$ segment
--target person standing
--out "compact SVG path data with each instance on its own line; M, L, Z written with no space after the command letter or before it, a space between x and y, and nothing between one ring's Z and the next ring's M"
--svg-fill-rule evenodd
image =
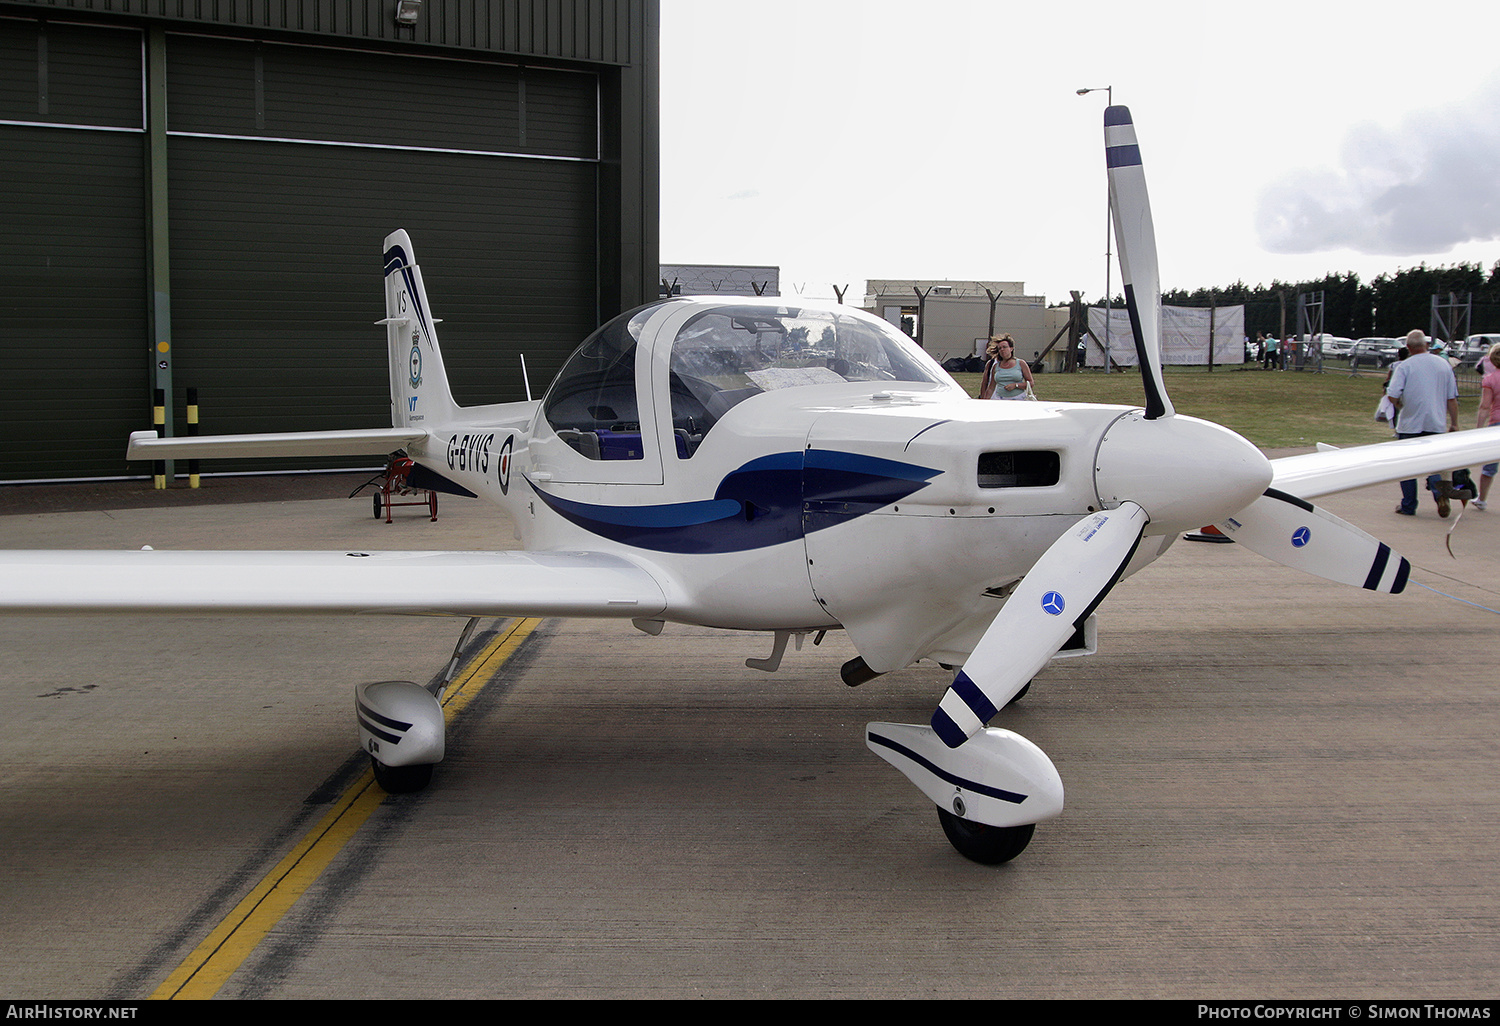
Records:
M1457 384L1452 369L1446 360L1428 352L1428 341L1421 329L1413 329L1407 336L1408 358L1395 366L1386 392L1398 409L1396 431L1398 440L1458 430ZM1427 486L1433 494L1440 518L1450 515L1449 492L1451 487L1440 473L1427 477ZM1415 515L1417 504L1416 480L1401 481L1402 501L1395 511L1402 515Z
M1482 428L1500 424L1500 342L1490 347L1480 366L1484 373L1481 384L1481 394L1476 426ZM1483 466L1478 489L1479 493L1474 505L1477 510L1483 511L1487 510L1487 497L1494 478L1500 469L1500 463L1490 463Z
M1028 388L1032 382L1031 370L1024 362L1017 359L1014 354L1014 343L1009 333L992 338L986 346L987 361L979 395L979 399L999 399L1018 400L1027 398Z

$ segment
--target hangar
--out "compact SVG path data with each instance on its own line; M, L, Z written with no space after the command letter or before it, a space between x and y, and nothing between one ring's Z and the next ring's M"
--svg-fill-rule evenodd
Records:
M231 3L196 0L0 0L0 182L8 201L3 223L9 444L0 455L0 481L147 475L123 459L127 433L150 426L154 390L171 396L179 434L186 389L196 389L205 433L385 426L391 421L382 329L381 240L395 227L411 231L432 294L458 401L468 404L523 398L520 358L541 388L579 340L613 314L655 298L658 290L657 2L647 0L271 0Z

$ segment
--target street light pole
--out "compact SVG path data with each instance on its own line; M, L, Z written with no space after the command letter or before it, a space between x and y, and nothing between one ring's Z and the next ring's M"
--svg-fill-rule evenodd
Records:
M1104 369L1106 374L1110 373L1112 360L1111 351L1111 329L1112 257L1111 249L1112 229L1112 200L1107 187L1106 240L1106 279L1105 360ZM1107 105L1112 107L1112 86L1081 88L1076 91L1078 95L1082 96L1092 92L1105 91L1107 95Z

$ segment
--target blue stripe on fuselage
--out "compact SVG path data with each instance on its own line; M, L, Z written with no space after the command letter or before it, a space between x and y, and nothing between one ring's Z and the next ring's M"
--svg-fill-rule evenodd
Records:
M810 449L805 452L777 453L750 461L723 478L712 500L633 506L602 505L560 498L532 485L544 502L565 519L595 534L647 550L683 553L720 553L749 550L797 540L807 532L831 526L899 501L923 487L940 472L896 461L831 450Z

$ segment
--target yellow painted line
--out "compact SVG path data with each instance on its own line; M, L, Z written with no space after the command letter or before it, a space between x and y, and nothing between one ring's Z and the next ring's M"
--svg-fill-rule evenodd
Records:
M209 934L195 950L151 995L152 1000L211 999L324 871L387 795L374 782L373 771L367 770L335 803L333 809L283 858ZM508 629L498 634L471 662L468 671L449 686L442 702L448 725L483 689L542 621L524 618L509 625Z

